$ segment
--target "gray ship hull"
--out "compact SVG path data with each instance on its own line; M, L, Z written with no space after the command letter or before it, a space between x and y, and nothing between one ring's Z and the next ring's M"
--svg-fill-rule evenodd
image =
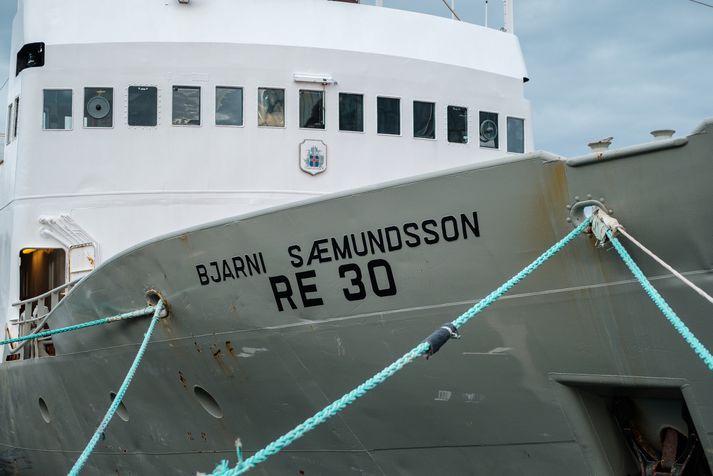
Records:
M170 305L170 317L161 321L125 401L128 421L115 417L82 474L192 474L211 470L220 459L235 461L234 440L241 437L248 455L372 375L513 275L572 228L566 207L579 199L602 198L625 227L700 287L713 292L710 202L713 198L713 124L708 123L690 137L617 153L567 161L540 153L358 191L211 224L143 244L105 263L74 289L53 312L50 324L54 328L144 307L146 289L160 290ZM625 398L641 408L679 408L677 412L651 410L655 425L687 426L682 433L697 433L701 445L688 464L691 472L713 460L713 381L707 369L654 306L610 247L595 248L592 237L582 236L462 330L465 338L448 344L435 358L416 362L339 415L255 470L254 474L363 475L460 474L627 474L636 469L624 435L611 412L612 402ZM54 336L57 356L5 364L0 369L0 464L5 474L42 475L66 473L102 417L129 366L149 321L139 320ZM644 271L703 343L713 342L713 328L707 303L635 249L630 250ZM48 406L48 424L37 407L40 396Z

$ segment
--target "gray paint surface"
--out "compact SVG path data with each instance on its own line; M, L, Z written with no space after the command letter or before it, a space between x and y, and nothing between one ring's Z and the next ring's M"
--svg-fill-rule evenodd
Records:
M602 198L628 230L703 289L713 291L710 213L713 129L708 122L683 145L571 167L546 152L409 180L222 221L145 243L105 263L61 301L50 322L54 328L145 306L144 292L152 287L166 295L172 315L161 323L125 400L130 419L113 421L83 474L192 474L209 471L220 458L234 459L233 441L240 436L250 454L372 375L510 277L572 228L564 219L576 197ZM598 403L610 392L661 399L670 394L685 400L710 461L713 385L708 371L650 302L611 248L595 248L591 237L581 237L464 329L464 338L445 347L434 359L417 361L388 382L253 472L262 474L524 474L613 474L630 464ZM148 321L136 321L55 336L58 356L0 366L0 457L6 474L59 474L69 469L105 411L133 357ZM477 211L481 236L416 246L296 268L290 264L289 246L300 245L304 256L316 240L463 214ZM713 340L707 304L633 248L631 254L703 343ZM393 271L397 295L378 297L365 276L367 299L351 302L343 297L351 276L339 277L339 266L354 262L364 271L372 259L386 259ZM325 305L278 311L267 277L288 275L311 270L316 276L305 281L315 285ZM202 286L195 266L262 251L267 273ZM205 412L193 392L196 385L208 391L223 408L219 420ZM45 399L53 420L43 422L36 402Z

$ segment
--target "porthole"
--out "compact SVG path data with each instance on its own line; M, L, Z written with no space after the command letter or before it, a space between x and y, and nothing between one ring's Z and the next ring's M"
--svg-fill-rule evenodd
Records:
M45 401L41 396L38 401L40 412L41 415L43 420L47 423L51 423L51 418L49 410L47 405Z
M126 407L123 402L124 401L120 402L116 412L120 419L126 422L129 421L129 415L127 407ZM113 404L113 402L116 396L115 392L111 392L110 395L110 399Z
M205 411L215 418L219 419L223 417L223 412L220 406L213 396L209 392L203 388L196 385L194 388L194 394L196 398Z

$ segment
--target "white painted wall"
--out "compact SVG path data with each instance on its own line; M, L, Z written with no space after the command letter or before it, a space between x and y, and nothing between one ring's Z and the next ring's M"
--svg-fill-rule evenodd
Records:
M0 309L7 309L18 296L17 254L24 247L56 247L60 244L39 235L39 216L67 213L98 242L100 261L143 240L192 225L313 196L470 163L506 156L506 116L525 118L526 152L532 149L530 105L523 95L524 66L517 38L511 34L431 16L322 0L193 0L188 7L169 1L126 0L122 2L23 0L18 11L13 38L13 52L28 42L46 42L46 66L28 69L10 80L8 101L21 97L17 140L7 147L5 161L0 167ZM131 85L154 85L159 87L159 125L153 129L127 126L127 88ZM69 131L42 131L42 90L48 88L73 89L74 128ZM110 129L83 129L83 87L114 87L114 127ZM171 117L172 85L193 85L202 87L202 123L200 127L172 126ZM214 125L215 85L244 87L244 127L218 127ZM286 89L286 128L257 128L257 87L277 87ZM325 90L326 130L298 129L298 92L300 88ZM364 133L338 131L338 92L364 94ZM328 145L328 171L313 177L299 170L298 147L304 139L320 139ZM401 137L376 134L376 96L401 97ZM436 140L413 139L413 100L436 102ZM470 144L447 143L446 108L449 104L468 107ZM499 112L501 137L499 150L480 148L477 134L479 111ZM325 86L294 82L293 73L329 74L338 84Z

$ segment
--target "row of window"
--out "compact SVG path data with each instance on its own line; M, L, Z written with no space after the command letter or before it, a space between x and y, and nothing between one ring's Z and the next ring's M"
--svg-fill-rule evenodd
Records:
M158 123L158 88L154 86L129 86L128 91L128 115L127 122L129 126L155 127ZM86 87L84 91L84 103L83 126L89 128L109 128L113 126L114 89L109 88ZM72 89L45 89L43 93L43 128L47 130L67 130L73 127L72 100ZM201 125L201 86L173 86L172 103L172 125L186 126ZM243 87L217 86L215 90L215 124L219 126L243 126ZM258 101L257 114L259 127L285 127L285 90L278 88L258 88ZM325 111L324 90L299 90L299 128L325 129ZM364 94L339 93L339 131L364 132ZM401 98L378 96L376 100L377 118L377 133L388 135L401 135ZM424 101L413 101L413 138L436 139L436 103ZM470 142L469 132L468 107L450 105L446 107L447 142L464 144ZM493 112L479 111L478 134L481 147L499 149L499 114ZM507 152L524 153L524 119L507 116ZM14 103L15 117L11 122L13 103L8 107L8 143L17 133L17 114L19 98Z

